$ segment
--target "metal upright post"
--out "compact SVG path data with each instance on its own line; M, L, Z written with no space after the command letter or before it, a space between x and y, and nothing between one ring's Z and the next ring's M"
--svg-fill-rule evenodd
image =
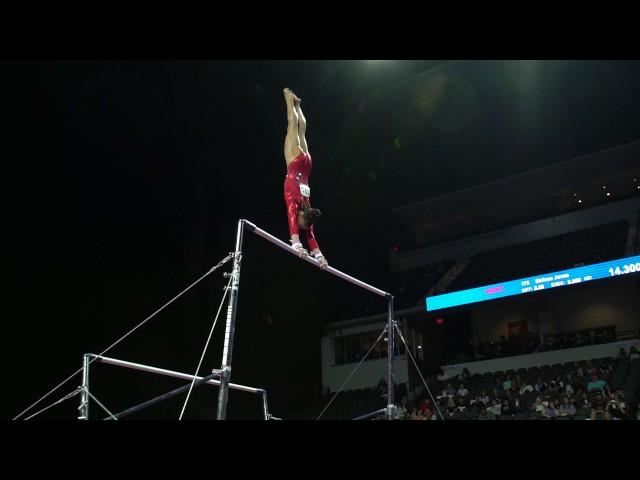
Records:
M83 366L82 377L81 396L78 420L88 420L89 410L89 364L90 362L88 353L83 356Z
M227 318L221 370L219 396L218 401L217 420L226 420L228 397L228 391L231 374L231 368L233 341L235 330L235 321L237 308L242 250L243 235L245 220L240 218L238 225L232 275L231 290L228 303Z
M267 394L266 390L262 391L263 408L264 416L264 420L269 420L270 414L269 414L267 398Z
M388 400L387 405L387 416L389 420L394 419L395 415L394 395L395 391L394 378L394 336L395 332L393 315L394 309L394 299L393 295L388 294L388 317L387 334L388 342L387 365L387 396Z

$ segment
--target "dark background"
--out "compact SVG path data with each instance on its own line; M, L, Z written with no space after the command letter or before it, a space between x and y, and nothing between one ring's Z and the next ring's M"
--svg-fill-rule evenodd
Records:
M442 61L208 61L81 61L3 62L8 125L3 149L10 166L10 200L18 219L9 259L12 269L9 303L4 408L11 419L80 367L83 352L99 353L233 250L238 218L246 218L285 241L288 234L282 190L285 168L283 149L286 120L282 89L289 86L300 98L308 121L307 140L315 163L311 180L313 204L324 212L316 234L331 265L380 288L392 290L387 253L399 238L390 210L412 202L637 140L640 129L640 61ZM385 310L384 301L288 255L258 237L247 234L243 260L232 382L267 388L272 413L282 418L316 398L321 388L319 339L323 324ZM112 357L192 373L197 364L227 281L217 272L108 353ZM120 410L181 385L181 381L105 366L92 369L92 391L109 409ZM195 391L185 418L214 418L218 390L203 387ZM231 392L229 418L259 418L260 401L249 394ZM220 367L225 308L200 374ZM139 413L135 418L178 418L183 396ZM42 418L75 418L77 401L69 401L42 414ZM76 388L79 376L54 393L40 407ZM102 415L94 403L91 417Z

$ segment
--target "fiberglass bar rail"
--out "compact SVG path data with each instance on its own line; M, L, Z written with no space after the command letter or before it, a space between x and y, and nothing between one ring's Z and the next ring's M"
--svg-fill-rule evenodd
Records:
M248 229L277 246L290 253L298 257L300 257L299 253L291 246L258 227L252 223L246 220L242 220ZM328 265L324 270L355 285L365 289L380 296L389 297L391 294L370 285L340 271ZM315 259L308 255L302 256L302 259L320 268L320 263Z
M131 369L139 370L147 372L187 380L201 380L205 377L196 376L159 368L120 360L91 354L86 354L89 356L94 357L96 362L98 362ZM261 394L265 391L262 389L229 383L228 387L234 389L256 394ZM209 380L205 383L216 386L220 386L221 381L215 380Z

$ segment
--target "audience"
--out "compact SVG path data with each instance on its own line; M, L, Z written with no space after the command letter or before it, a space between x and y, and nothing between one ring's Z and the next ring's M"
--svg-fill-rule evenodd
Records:
M493 376L494 387L486 389L486 380L482 381L480 375L473 375L466 369L460 374L449 379L446 387L441 384L442 394L436 401L446 419L467 419L496 420L508 418L518 418L618 420L637 419L640 413L636 407L635 397L631 408L627 407L622 389L613 389L606 380L615 377L614 372L620 372L613 367L619 359L625 361L633 354L639 354L632 348L626 358L621 351L615 359L582 363L574 362L563 366L561 376L558 369L541 368L536 382L531 382L531 371L501 372ZM419 406L409 413L405 410L399 410L400 418L441 420L430 400L422 400L415 404ZM613 385L621 385L619 377ZM433 376L430 381L437 382Z

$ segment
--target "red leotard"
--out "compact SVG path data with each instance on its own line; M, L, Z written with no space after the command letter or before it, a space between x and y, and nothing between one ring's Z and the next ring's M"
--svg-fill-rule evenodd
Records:
M306 198L302 195L300 184L309 185L309 178L312 167L311 156L302 151L287 167L287 172L284 183L284 195L287 211L290 234L295 235L299 234L299 228L297 222L297 214L299 209L303 206L310 207L310 196ZM313 224L306 231L308 247L311 251L320 248L315 238L314 233Z

